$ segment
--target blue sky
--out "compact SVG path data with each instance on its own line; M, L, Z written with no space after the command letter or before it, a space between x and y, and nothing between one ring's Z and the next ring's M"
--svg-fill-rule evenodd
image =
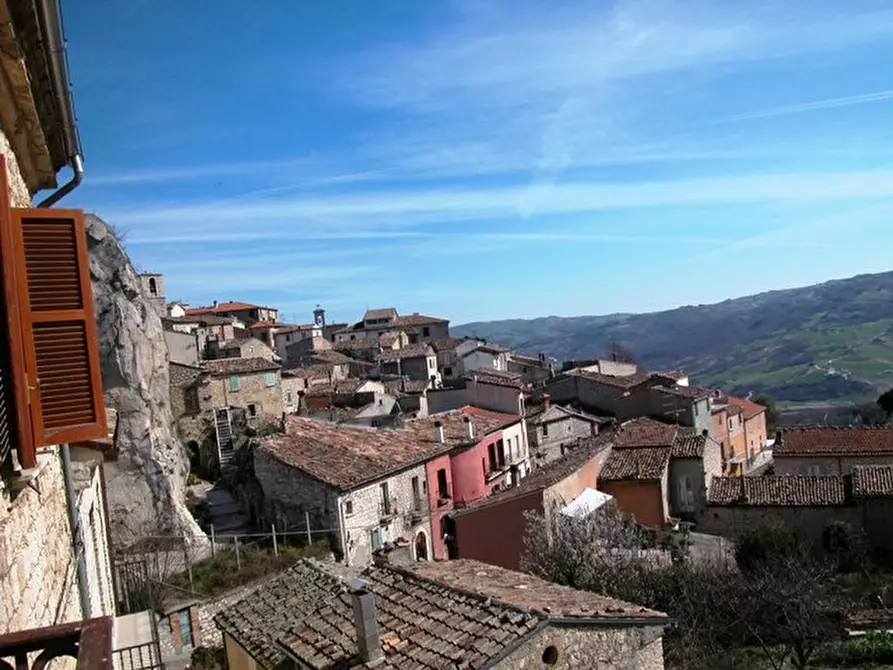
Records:
M138 268L166 274L168 298L198 303L236 298L278 306L289 320L307 321L314 304L322 303L332 319L356 320L366 306L384 306L466 320L656 310L892 268L893 242L893 11L888 2L687 0L547 1L266 0L262 3L68 0L63 5L75 99L86 158L86 182L63 204L95 212L125 232L126 246Z

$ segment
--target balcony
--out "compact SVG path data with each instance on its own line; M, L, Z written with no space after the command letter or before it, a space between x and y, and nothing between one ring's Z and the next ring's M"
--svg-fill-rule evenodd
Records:
M14 668L18 670L42 670L54 659L65 657L76 658L76 670L113 669L112 638L112 617L104 617L44 628L22 631L0 636L0 667ZM29 662L29 657L33 657L33 662Z
M389 498L379 502L379 517L383 520L388 520L398 515L398 506L396 498Z
M429 512L427 500L420 498L412 501L405 513L405 521L407 525L414 525L419 523L427 517Z

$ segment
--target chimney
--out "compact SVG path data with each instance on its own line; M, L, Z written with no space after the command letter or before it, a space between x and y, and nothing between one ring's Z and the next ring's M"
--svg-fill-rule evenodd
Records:
M542 402L543 410L545 411L549 409L551 405L551 396L547 393L542 393Z
M466 437L469 441L474 439L474 429L472 421L470 417L466 415L464 418L465 425Z
M436 421L434 425L435 429L435 437L438 442L443 443L445 442L443 425L440 421Z
M367 589L368 583L360 578L348 581L353 607L355 627L359 656L363 663L376 664L384 660L384 655L381 647L378 629L374 594Z

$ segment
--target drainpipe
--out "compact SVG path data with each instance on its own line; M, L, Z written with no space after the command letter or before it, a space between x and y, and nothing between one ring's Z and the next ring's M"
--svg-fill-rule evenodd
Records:
M68 163L74 174L69 181L38 204L40 208L50 207L78 187L83 180L83 156L73 107L63 33L61 13L58 0L39 0L37 6L41 27L41 32L48 55L58 109L61 115L61 120Z
M72 539L72 548L76 564L78 588L81 604L82 614L85 619L93 618L86 572L86 563L83 549L84 545L82 535L82 531L77 509L76 494L73 478L69 444L65 443L60 446L68 512Z

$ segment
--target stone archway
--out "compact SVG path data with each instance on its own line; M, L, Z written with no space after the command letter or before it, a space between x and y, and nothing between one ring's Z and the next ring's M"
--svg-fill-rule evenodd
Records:
M415 548L415 559L418 561L425 561L429 560L428 553L428 542L427 537L424 531L419 531L416 535L414 544Z

